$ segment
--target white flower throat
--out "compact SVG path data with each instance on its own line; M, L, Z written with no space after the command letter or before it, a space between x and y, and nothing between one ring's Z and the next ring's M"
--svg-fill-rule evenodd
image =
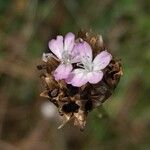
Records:
M71 64L71 55L68 54L68 51L64 50L66 51L63 51L62 56L62 63L65 64Z
M78 63L77 65L82 68L86 70L87 72L91 72L93 69L93 64L91 58L88 56L84 56L83 58L82 56L82 61L81 59L82 63Z

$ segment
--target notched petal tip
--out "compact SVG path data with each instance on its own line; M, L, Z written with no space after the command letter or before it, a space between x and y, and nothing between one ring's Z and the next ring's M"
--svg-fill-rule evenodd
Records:
M60 59L62 58L63 46L63 36L59 35L58 35L56 39L51 39L53 40L49 41L48 45L50 50Z

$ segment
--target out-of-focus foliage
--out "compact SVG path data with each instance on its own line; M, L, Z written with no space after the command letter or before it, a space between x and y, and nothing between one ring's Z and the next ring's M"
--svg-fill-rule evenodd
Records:
M120 150L146 150L150 149L150 98L150 20L150 4L149 0L12 0L1 0L0 3L0 150L50 150L48 149L56 150L80 150L78 149L87 150L109 150L113 149ZM96 32L102 34L109 50L116 56L122 59L123 68L124 74L112 97L100 108L89 114L86 130L83 133L69 124L63 129L57 130L60 121L56 112L56 116L49 115L45 116L46 110L51 107L45 108L46 99L42 99L39 95L41 88L39 80L39 74L35 66L40 63L42 53L48 50L47 44L49 40L59 34L64 34L69 31L76 32L81 28L86 29L91 29ZM41 114L41 109L45 109L45 113ZM55 114L53 110L47 113Z

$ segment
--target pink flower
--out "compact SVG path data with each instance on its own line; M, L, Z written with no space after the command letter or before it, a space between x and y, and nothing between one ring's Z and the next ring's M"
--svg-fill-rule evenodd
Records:
M81 68L75 69L70 73L70 74L67 80L65 81L69 84L72 84L74 86L80 87L88 82L92 84L95 84L102 80L103 76L102 68L103 70L110 62L112 58L111 54L106 51L103 51L98 54L93 61L92 50L90 46L87 42L83 41L82 43L77 43L75 47L76 51L80 51L81 63L78 63L78 66Z
M67 34L66 35L63 39L63 36L59 35L55 38L57 39L52 39L49 43L49 47L52 52L52 53L45 54L44 52L43 57L43 61L45 61L45 62L52 57L56 59L58 61L60 61L60 64L56 69L53 74L56 80L66 79L72 70L73 69L72 64L72 63L76 63L80 61L78 53L74 48L75 42L75 35L71 32Z

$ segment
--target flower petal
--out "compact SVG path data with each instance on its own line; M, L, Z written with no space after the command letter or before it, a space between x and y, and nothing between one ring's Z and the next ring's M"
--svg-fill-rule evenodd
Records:
M101 53L97 55L93 61L93 66L94 68L92 69L96 70L94 71L104 69L110 62L112 58L112 55L106 51L102 51Z
M74 46L74 50L78 52L79 53L81 58L84 60L84 59L88 59L88 61L92 61L92 51L91 47L87 42L83 41L83 42L76 43L75 48Z
M81 62L81 59L80 52L74 47L71 54L71 63L74 63Z
M53 74L55 78L55 80L59 80L66 79L69 75L72 70L72 68L73 68L71 64L60 64L56 69Z
M92 71L94 72L89 72L87 75L88 82L92 83L90 84L95 84L102 80L103 76L103 72L101 71L97 72L99 71Z
M74 46L75 42L75 35L72 33L70 32L66 34L64 41L64 50L65 50L71 53L72 50Z
M49 43L49 48L60 60L62 58L63 48L63 37L60 35L58 35L56 39L52 39Z
M75 69L68 77L66 80L66 81L68 84L72 84L73 86L80 87L85 84L87 83L87 79L85 70L83 69Z

